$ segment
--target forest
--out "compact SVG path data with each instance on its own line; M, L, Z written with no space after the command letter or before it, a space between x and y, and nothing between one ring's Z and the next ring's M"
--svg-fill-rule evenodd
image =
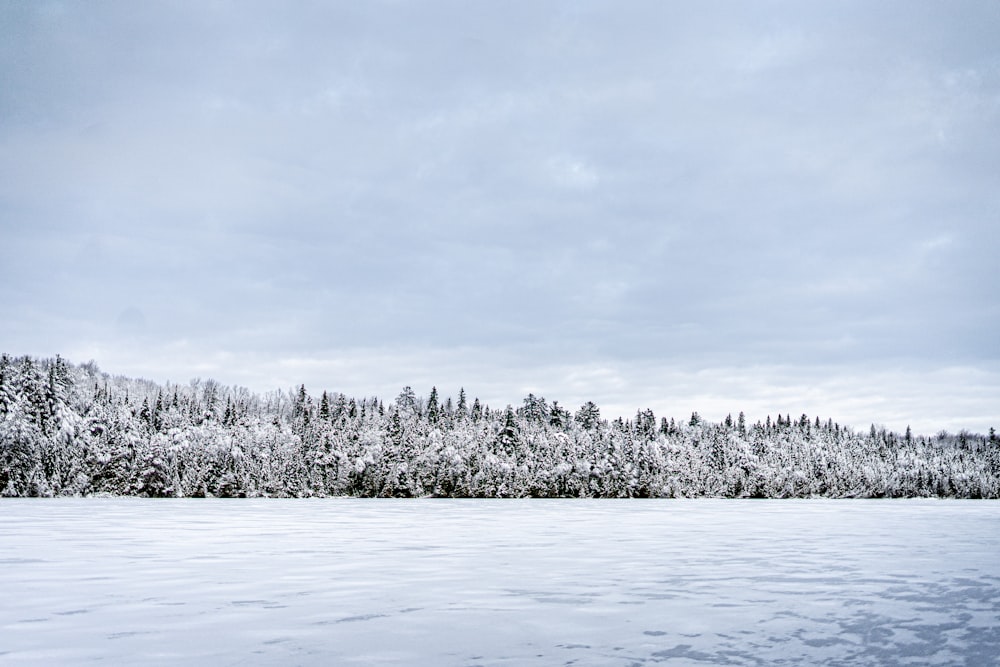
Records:
M76 365L61 359L4 356L0 357L0 494L8 497L98 496L189 497L591 497L858 498L913 497L1000 498L1000 444L992 427L988 435L940 432L931 436L892 432L875 426L860 432L819 417L780 415L750 424L742 413L713 424L695 413L679 421L639 409L633 418L604 419L598 406L589 401L574 411L531 394L520 405L494 409L464 394L443 399L433 387L425 397L406 387L391 401L326 392L314 397L305 388L261 394L199 378L183 385L108 375L93 362Z

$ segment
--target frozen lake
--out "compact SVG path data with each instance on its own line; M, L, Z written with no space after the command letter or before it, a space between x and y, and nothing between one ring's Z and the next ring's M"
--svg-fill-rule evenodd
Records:
M0 500L0 665L144 664L243 665L620 665L667 664L991 665L1000 653L1000 502L989 501L901 500L897 501L557 500L150 500L126 499Z

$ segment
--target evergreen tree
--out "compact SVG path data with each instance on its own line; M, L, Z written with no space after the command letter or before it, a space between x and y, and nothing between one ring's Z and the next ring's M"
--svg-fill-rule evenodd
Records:
M551 417L551 411L546 400L531 393L523 401L521 409L517 412L527 421L541 424L546 422Z
M574 417L575 421L580 424L583 429L590 430L596 428L600 422L600 412L598 407L592 401L588 401L583 404Z
M396 398L396 407L405 414L415 414L417 410L417 399L413 390L410 386L406 386Z
M391 412L390 423L390 440L397 450L398 451L402 444L403 440L403 428L399 410L399 407L394 407Z
M304 383L299 388L293 402L292 416L293 420L298 420L303 419L306 411L306 403L308 396Z
M747 429L744 413L715 425L698 418L694 427L678 428L675 419L656 419L651 410L639 410L631 422L616 416L609 427L593 403L584 404L576 415L530 394L522 407L493 411L476 400L472 410L476 424L451 417L436 395L406 411L392 405L387 416L379 399L336 397L341 417L334 417L333 397L325 392L317 413L304 387L260 396L207 381L180 387L99 375L95 367L75 369L58 357L53 360L0 357L0 492L6 495L60 495L101 493L141 495L417 495L753 496L758 497L848 496L885 497L929 495L1000 498L1000 456L994 428L985 436L962 430L930 439L874 426L857 434L849 427L783 415ZM212 393L226 406L220 422L212 418ZM309 423L318 413L344 420L334 429L326 422ZM420 405L439 420L433 429L418 415Z
M570 424L571 418L569 411L561 407L557 401L553 401L549 417L549 421L550 425L557 429L564 429Z
M508 404L504 414L504 421L501 429L498 435L497 441L500 449L508 455L512 455L516 453L520 437L520 431L517 425L513 408Z
M431 391L430 397L427 404L427 417L430 424L435 425L438 423L440 416L438 393L435 385Z
M637 411L636 415L635 424L636 433L643 438L649 439L654 437L656 432L656 420L655 415L651 409L647 409L643 411Z
M347 400L345 394L339 393L334 402L332 413L332 417L335 419L344 419L347 415Z
M162 429L163 422L162 419L162 414L164 409L163 400L163 394L161 389L157 393L157 397L153 408L152 421L154 429L159 433Z
M148 427L152 428L152 413L147 398L144 398L139 414L140 420Z
M10 410L12 404L15 399L16 393L13 383L13 376L11 358L5 353L0 356L0 418Z

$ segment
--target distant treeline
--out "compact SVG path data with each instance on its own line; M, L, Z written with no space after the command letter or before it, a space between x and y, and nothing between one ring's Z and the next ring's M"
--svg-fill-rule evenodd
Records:
M446 497L726 497L747 498L939 496L969 498L1000 497L1000 445L992 428L989 435L940 433L932 437L899 434L875 427L859 433L826 419L783 416L748 425L742 413L713 424L694 414L680 422L640 410L633 419L602 420L598 406L589 401L574 412L530 394L520 406L494 410L461 392L456 399L440 397L435 389L420 398L408 386L389 405L376 398L351 398L338 393L312 396L304 389L260 395L207 380L178 385L109 376L90 363L77 366L60 359L10 358L0 357L0 492L5 496L122 495L173 497L441 496Z

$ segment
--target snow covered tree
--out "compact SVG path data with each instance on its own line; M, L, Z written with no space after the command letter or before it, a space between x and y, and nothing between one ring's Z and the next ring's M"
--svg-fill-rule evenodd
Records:
M590 400L583 404L574 417L575 421L580 424L583 429L590 430L596 428L600 422L600 412L598 407Z
M429 424L437 424L440 418L440 409L437 389L436 386L432 388L431 393L427 403L427 408L426 412Z
M501 451L509 456L513 456L516 452L520 441L520 430L517 424L514 410L509 404L504 413L504 420L497 437L497 443Z
M943 431L931 439L908 430L901 436L876 425L860 434L838 424L787 416L748 427L743 414L714 425L696 414L681 428L673 418L657 420L650 410L637 411L633 420L602 421L596 405L589 401L573 416L553 402L529 394L520 408L491 411L475 399L469 420L441 405L435 388L425 403L406 389L387 414L379 399L324 395L315 414L305 387L261 395L198 380L181 386L110 377L91 364L75 367L61 360L1 357L0 362L0 493L19 496L100 493L157 496L297 496L319 495L578 496L873 497L928 496L1000 498L1000 453L993 428L987 437L962 430L953 435ZM215 417L214 405L226 405L221 420Z

